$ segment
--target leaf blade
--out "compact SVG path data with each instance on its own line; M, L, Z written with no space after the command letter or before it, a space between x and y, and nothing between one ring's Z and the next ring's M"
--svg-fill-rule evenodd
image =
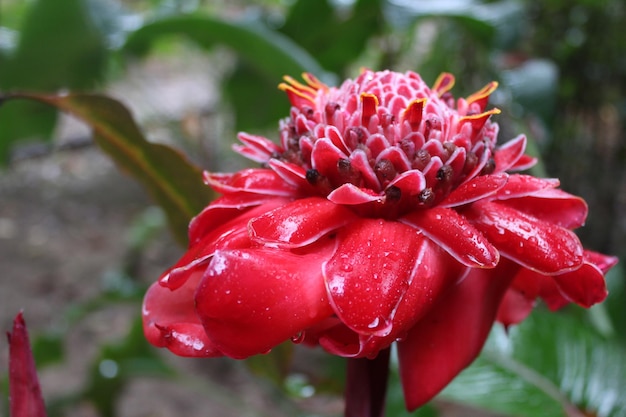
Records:
M95 141L119 166L143 185L164 210L173 233L180 243L185 244L187 239L187 226L192 217L202 210L213 197L212 191L202 182L202 170L190 162L179 152L165 145L148 142L136 124L130 112L118 101L106 96L94 94L70 94L62 96L27 94L11 94L4 99L26 99L47 104L75 116L90 126L93 130Z

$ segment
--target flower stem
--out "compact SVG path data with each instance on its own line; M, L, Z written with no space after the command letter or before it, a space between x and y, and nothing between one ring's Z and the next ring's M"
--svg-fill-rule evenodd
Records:
M353 359L348 359L347 368L345 400L346 398L345 412L344 417L384 417L384 409L389 370L389 359L390 349L385 349L378 354L376 358L372 359L361 358Z

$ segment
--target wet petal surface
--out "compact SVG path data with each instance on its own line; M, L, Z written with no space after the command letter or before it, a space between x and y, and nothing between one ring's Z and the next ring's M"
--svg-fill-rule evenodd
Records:
M265 245L274 245L280 247L299 247L312 243L324 235L348 223L357 217L346 208L333 203L327 199L312 197L310 198L296 200L286 205L277 208L252 219L248 226L252 240Z
M468 276L438 300L437 304L411 330L405 340L398 343L399 368L407 409L413 410L427 402L438 393L460 372L473 361L480 352L495 319L498 307L514 273L515 266L504 261L494 270L472 269Z
M476 202L464 214L489 240L502 254L533 270L547 274L562 273L580 267L583 261L583 250L579 240L574 233L557 225L541 221L497 202Z
M194 294L202 273L198 271L187 279L183 286L173 291L156 283L151 286L145 296L142 312L143 322L145 335L149 342L158 347L166 347L176 355L188 357L217 357L223 355L208 338L194 308Z
M332 314L321 274L321 264L330 257L334 248L334 241L327 237L325 242L320 242L307 252L297 254L290 251L260 248L216 252L194 296L197 312L211 341L225 354L234 358L245 358L255 354L266 353L273 347L298 335L308 327Z
M489 268L495 267L499 260L499 254L497 250L481 232L462 216L452 209L436 207L431 209L413 212L403 217L401 221L412 226L421 231L444 249L458 261L464 265L472 267Z
M380 336L386 336L394 329L396 312L414 278L415 266L420 256L420 249L424 237L416 230L400 223L371 219L364 219L354 222L342 229L337 236L338 246L334 255L323 267L324 278L336 313L343 322L357 333ZM446 279L443 275L432 279ZM415 305L416 309L421 306Z

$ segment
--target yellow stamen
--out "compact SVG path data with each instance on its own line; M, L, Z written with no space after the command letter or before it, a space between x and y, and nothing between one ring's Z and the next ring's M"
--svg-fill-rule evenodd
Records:
M317 95L317 89L313 88L310 86L303 84L300 82L289 76L284 76L283 79L289 84L295 88L300 90L305 91L313 96Z
M323 89L324 90L328 90L328 86L322 82L316 77L313 74L309 73L302 73L302 78L306 81L308 85L317 90Z
M285 83L280 83L278 86L279 89L286 92L289 96L294 95L303 99L309 101L314 104L315 102L315 94L309 93L311 92L301 90L294 87Z
M468 105L470 105L475 102L478 102L482 109L486 106L488 97L497 89L498 85L497 81L492 81L481 89L473 94L466 98Z

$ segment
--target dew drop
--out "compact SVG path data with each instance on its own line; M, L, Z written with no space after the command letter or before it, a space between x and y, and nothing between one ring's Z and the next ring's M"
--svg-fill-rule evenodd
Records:
M303 342L305 338L305 332L303 331L301 331L294 335L290 338L293 343L295 344L299 344Z
M368 328L373 329L377 328L379 324L381 318L377 317L369 324L368 323Z

